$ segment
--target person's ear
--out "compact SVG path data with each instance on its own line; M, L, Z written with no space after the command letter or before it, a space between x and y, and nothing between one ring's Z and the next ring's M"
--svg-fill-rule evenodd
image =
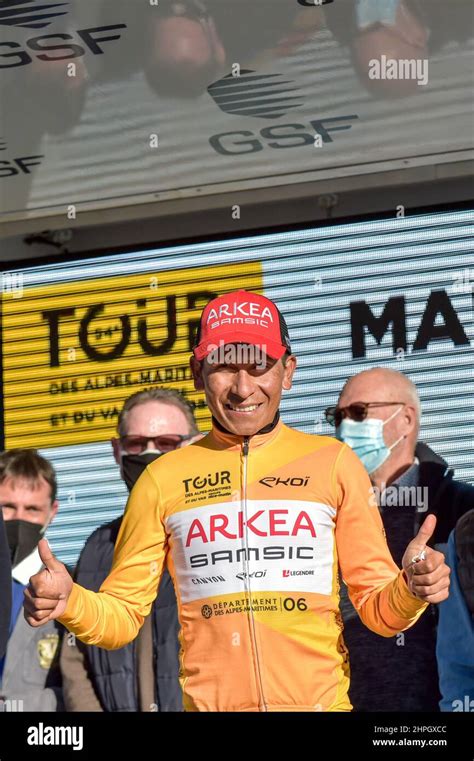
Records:
M204 383L202 375L202 366L200 362L192 355L190 358L190 366L193 377L194 383L194 387L196 391L200 391L204 390Z
M414 406L406 404L403 410L403 419L405 427L406 433L411 433L417 425L417 416L416 411Z
M292 386L292 381L296 366L297 363L295 355L290 355L287 359L284 368L282 387L285 390L290 390Z
M117 464L120 465L121 461L120 448L120 441L118 438L114 437L111 440L112 447L114 456L114 458Z
M59 503L57 499L51 504L49 523L48 521L48 526L54 519L57 513L59 507Z

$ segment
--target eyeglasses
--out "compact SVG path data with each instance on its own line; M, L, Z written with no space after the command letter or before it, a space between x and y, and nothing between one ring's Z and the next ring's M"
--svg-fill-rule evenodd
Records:
M332 406L327 408L324 413L327 422L331 425L337 428L345 417L348 417L353 420L360 422L364 420L367 416L368 410L371 407L393 406L398 405L403 405L406 403L400 402L374 402L370 403L364 402L356 402L345 407Z
M123 448L128 454L139 454L145 452L150 441L153 442L154 449L163 453L175 450L184 442L192 438L192 434L187 435L171 434L167 434L153 437L139 436L131 435L120 437L120 441Z
M210 17L210 13L207 7L205 0L174 0L170 6L163 7L161 12L168 17L171 13L176 16L184 16L195 19L207 19Z

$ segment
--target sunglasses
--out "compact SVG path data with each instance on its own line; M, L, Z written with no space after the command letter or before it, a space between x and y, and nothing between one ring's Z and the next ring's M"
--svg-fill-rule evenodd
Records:
M175 450L184 442L192 438L192 434L186 435L170 434L151 437L129 435L121 437L120 441L123 448L128 454L140 454L146 451L149 441L153 442L154 449L163 453Z
M348 417L353 420L359 422L363 421L367 416L369 407L379 407L388 406L403 405L406 403L400 402L375 402L371 403L363 402L357 402L345 407L331 406L325 410L325 418L328 423L337 428L345 417Z

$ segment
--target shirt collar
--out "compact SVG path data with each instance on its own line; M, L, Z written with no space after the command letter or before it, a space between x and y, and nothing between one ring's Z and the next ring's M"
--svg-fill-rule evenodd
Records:
M394 482L392 482L391 486L401 486L418 485L419 475L419 461L416 456L411 466L404 471Z
M38 573L43 565L39 553L37 546L32 552L12 569L12 578L25 586L28 585L30 577Z

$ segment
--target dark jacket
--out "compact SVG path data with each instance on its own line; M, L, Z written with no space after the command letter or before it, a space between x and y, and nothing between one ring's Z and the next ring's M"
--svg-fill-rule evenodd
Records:
M458 571L460 586L468 609L473 617L474 615L474 510L472 510L460 519L455 530L455 540L457 553Z
M431 605L414 626L405 632L391 638L382 638L367 629L360 620L348 598L346 587L341 584L341 607L344 623L344 639L349 651L351 674L350 697L355 711L438 711L439 696L436 654L437 607ZM381 511L389 548L396 563L400 566L406 546L414 537L427 514L434 513L437 517L437 526L429 545L445 544L458 519L474 506L474 487L455 480L446 462L423 443L418 443L415 453L420 462L419 485L428 489L428 512L418 512L416 506L388 507Z
M150 674L154 683L155 711L182 711L182 692L178 681L179 665L178 661L179 647L178 637L179 627L174 587L169 573L165 570L161 580L158 595L152 607L151 618L153 647L150 659L150 670L154 671L154 675ZM108 650L95 646L79 645L85 653L89 676L103 711L135 712L141 710L154 710L140 705L139 694L137 654L137 639L119 650ZM76 568L75 579L80 585L97 592L111 570L115 543L123 516L97 529L88 539L81 554Z
M11 612L11 587L12 583L11 576L11 568L10 553L7 541L3 518L3 513L0 507L0 658L4 657L8 640Z
M474 711L474 607L470 609L467 600L472 597L474 573L474 509L461 518L449 539L446 561L451 569L450 596L440 604L437 644L437 656L442 697L440 707L442 711L470 712Z

